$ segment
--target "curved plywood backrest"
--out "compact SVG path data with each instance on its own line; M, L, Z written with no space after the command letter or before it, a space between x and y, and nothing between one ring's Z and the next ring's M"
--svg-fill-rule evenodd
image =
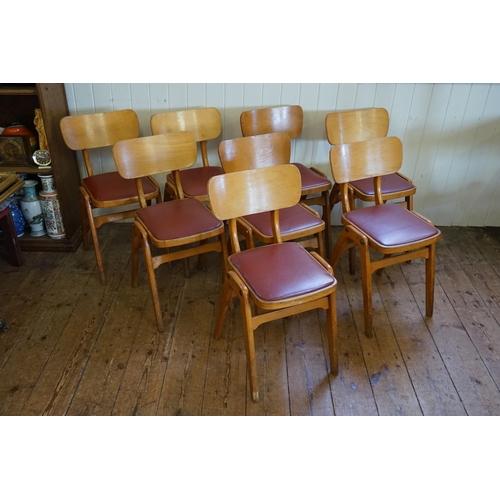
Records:
M283 106L263 108L245 111L240 115L240 123L243 136L247 136L263 134L274 132L284 132L288 134L290 139L294 139L301 134L303 125L303 109L298 105Z
M291 149L290 138L286 133L281 132L232 139L223 141L219 144L219 155L222 167L225 172L231 172L285 164L290 162Z
M332 112L327 115L325 121L327 139L331 145L340 144L362 141L386 136L389 128L389 115L386 109L382 108L366 108L362 109Z

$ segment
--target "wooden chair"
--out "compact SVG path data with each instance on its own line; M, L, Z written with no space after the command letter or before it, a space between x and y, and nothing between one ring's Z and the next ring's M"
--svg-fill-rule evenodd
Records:
M327 139L331 145L341 144L362 141L387 136L389 125L389 114L385 108L373 108L332 112L327 115L325 121ZM407 210L413 210L413 199L416 189L411 180L399 172L382 176L382 201L404 198ZM357 198L367 202L375 202L375 194L373 188L373 181L368 178L354 181L350 183L354 200ZM339 188L335 184L330 193L330 205L332 209L335 204L341 201Z
M130 207L124 211L113 211L109 213L108 209L133 205L138 203L139 199L135 181L122 178L113 164L113 171L98 174L94 173L90 157L89 150L111 146L120 140L139 137L139 123L136 113L132 110L121 110L101 113L67 116L61 119L60 126L65 143L70 149L82 152L88 176L81 181L80 189L80 203L82 220L83 243L85 250L89 249L88 232L90 228L101 284L105 284L105 273L98 238L97 229L105 223L127 219L134 216L135 208ZM155 199L157 203L161 203L160 189L156 180L151 177L144 180L144 197L148 201ZM99 215L94 215L94 209L104 209L105 213L101 210Z
M382 176L397 172L402 165L402 142L396 137L385 137L370 140L333 146L330 151L330 162L333 178L339 187L343 209L342 222L344 227L331 257L330 263L334 269L343 251L354 246L360 249L361 270L363 293L365 332L368 337L372 337L372 274L379 269L395 264L418 258L425 258L426 280L426 316L433 316L435 268L435 244L441 238L441 233L430 221L399 204L384 204L381 193L381 184ZM375 205L354 209L352 198L349 194L349 185L355 180L373 178L375 197ZM382 259L372 261L371 249L383 255Z
M300 173L296 166L288 164L230 173L214 177L207 183L212 211L221 220L228 220L230 239L235 252L228 257L228 264L215 325L215 339L221 336L228 308L233 295L239 296L242 314L251 394L255 403L259 399L255 352L254 330L264 323L321 307L327 311L327 324L330 370L335 376L338 372L336 304L335 297L337 283L327 262L314 252L310 253L295 242L284 242L281 236L278 211L297 204L301 195L301 182ZM277 243L240 251L236 219L252 213L264 212L272 209L273 228ZM255 315L254 308L260 313Z
M277 132L222 141L219 145L219 156L225 173L290 163L291 140L285 132ZM323 232L325 228L325 223L313 209L301 202L279 211L281 237L285 241L297 240L303 247L318 249L319 254L324 258ZM265 244L275 243L274 239L271 210L246 216L238 219L238 229L240 234L244 235L247 248L254 248L254 238Z
M303 126L303 109L298 105L290 105L250 110L243 112L240 116L240 123L243 136L250 136L275 132L284 132L288 134L291 140L296 139L301 134ZM322 217L325 223L326 250L329 255L331 248L331 217L330 194L332 183L324 173L312 167L307 167L300 163L294 162L301 174L302 190L302 202L308 205L317 205L323 207L323 213Z
M220 113L215 107L204 108L166 112L152 115L150 122L151 130L154 135L184 131L191 132L199 146L203 163L203 167L194 167L180 172L181 181L185 197L198 199L203 202L208 200L207 183L212 176L223 174L222 166L210 166L207 153L207 141L218 138L222 131L222 125ZM177 189L173 174L169 172L165 186L164 200L176 198L180 198Z
M165 263L212 251L222 252L224 267L226 263L227 251L224 226L200 200L184 197L179 173L179 169L191 167L196 161L197 151L195 139L188 131L119 141L113 147L113 155L120 175L127 179L135 179L141 206L135 214L132 232L132 286L137 286L138 280L139 249L142 245L158 329L163 332L163 321L155 274L155 270L161 265ZM180 199L172 200L155 205L147 205L144 193L144 185L149 176L169 172L173 172ZM166 253L156 256L152 255L151 246L166 249ZM209 241L215 237L218 241Z

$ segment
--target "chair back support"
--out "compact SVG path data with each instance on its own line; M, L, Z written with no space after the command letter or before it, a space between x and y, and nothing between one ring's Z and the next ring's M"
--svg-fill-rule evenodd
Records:
M399 138L395 137L383 137L364 141L335 145L331 147L330 154L330 164L334 180L339 184L347 183L356 180L384 175L398 171L402 165L403 151L402 144Z
M288 134L290 139L294 139L301 134L303 125L303 109L298 105L290 105L268 108L264 108L245 111L240 116L241 131L243 136L247 136L263 134L274 132L284 132Z
M138 117L135 111L128 109L123 110L81 115L75 115L63 117L60 122L60 126L63 138L67 146L74 151L82 151L86 169L89 177L93 175L93 170L88 150L96 148L111 146L119 141L139 137L140 133Z
M113 147L113 156L119 172L122 177L130 179L143 177L189 167L195 163L197 154L196 142L190 132L179 132L178 133L166 134L136 138L117 142Z
M265 134L233 139L222 141L219 145L219 155L222 167L226 173L244 170L266 167L276 165L288 164L290 162L291 150L291 142L289 136L285 133L281 132Z
M301 193L301 180L299 170L293 165L287 164L248 170L244 170L225 174L211 178L208 184L208 189L212 211L219 220L228 220L247 215L281 209L293 206L299 202Z
M163 134L175 132L188 131L192 134L196 142L200 144L203 166L209 166L207 151L207 141L215 139L222 133L222 122L220 113L218 109L213 107L204 108L166 112L152 115L150 120L150 124L153 135Z
M140 132L138 118L136 114L133 110L127 109L125 110L113 111L101 113L67 116L62 118L60 124L63 137L66 144L70 149L77 151L101 147L113 146L117 141L138 137Z
M334 112L327 115L325 120L327 139L331 145L363 141L386 136L389 128L389 115L386 109L382 108L366 108L362 109Z
M163 134L174 132L187 131L191 132L194 137L196 142L211 140L219 137L222 131L222 124L219 110L213 107L205 108L159 113L152 115L150 122L151 130L154 135Z

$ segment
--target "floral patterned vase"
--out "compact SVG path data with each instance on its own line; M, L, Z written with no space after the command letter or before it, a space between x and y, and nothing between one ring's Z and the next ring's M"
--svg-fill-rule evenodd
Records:
M65 238L65 231L58 196L56 191L48 192L44 190L39 192L43 214L48 236L54 239L60 239Z
M36 193L36 186L39 182L32 180L26 180L24 184L24 196L20 202L23 216L30 226L31 230L31 236L36 237L42 236L46 234L44 227L44 223L41 203Z

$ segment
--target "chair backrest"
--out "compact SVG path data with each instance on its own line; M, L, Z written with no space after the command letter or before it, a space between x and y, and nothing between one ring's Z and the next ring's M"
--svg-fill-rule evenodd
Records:
M192 166L196 160L196 143L191 133L187 132L174 133L143 137L119 141L113 147L113 156L119 172L122 177L129 179L143 177L176 170Z
M243 136L249 136L269 133L274 132L284 132L288 134L290 139L294 139L301 134L303 125L303 109L298 105L288 105L276 107L263 108L245 111L241 113L240 118L241 131Z
M266 167L276 165L288 164L290 161L291 149L290 138L286 133L280 132L226 140L221 142L218 149L222 168L226 173L244 170Z
M121 140L139 137L139 123L137 115L133 110L127 109L117 111L80 115L75 115L63 117L60 122L61 129L64 141L69 148L75 151L110 146Z
M218 138L222 132L222 122L220 113L218 109L213 107L204 108L158 113L151 116L150 124L153 135L163 134L175 132L187 131L192 134L196 142L200 144L202 156L203 165L208 166L208 160L206 148L206 142Z
M228 173L213 177L208 181L208 190L211 209L216 217L220 220L228 220L232 248L238 253L240 249L236 224L236 218L256 213L271 212L274 239L278 242L282 241L280 232L278 210L296 205L299 201L301 194L301 180L300 173L297 167L291 164L286 164Z
M88 175L93 175L93 171L88 152L91 149L105 147L114 145L118 141L139 137L140 133L139 123L137 115L134 110L128 109L122 110L81 115L75 115L63 117L60 122L60 126L63 138L67 146L71 149L77 151L82 151Z
M368 178L374 178L376 204L382 204L380 176L396 172L401 168L403 156L403 149L401 140L396 137L382 137L368 140L335 145L330 148L330 166L334 180L341 188L343 208L345 212L350 210L349 203L345 205L347 194L347 182Z
M326 116L325 121L327 139L331 145L341 144L367 140L386 136L389 128L389 114L385 108L366 108L362 109L332 112Z

